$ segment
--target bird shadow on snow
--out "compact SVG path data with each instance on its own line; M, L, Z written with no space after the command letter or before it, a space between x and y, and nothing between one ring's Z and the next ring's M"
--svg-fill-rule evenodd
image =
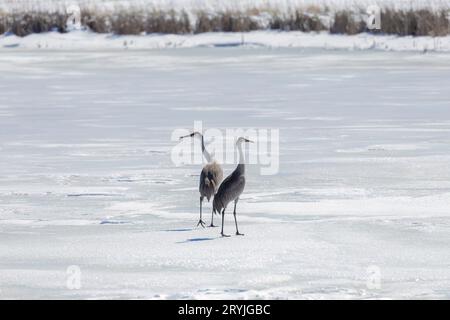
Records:
M180 228L176 229L167 229L163 231L170 232L184 232L191 231L194 229L190 228Z
M190 238L183 241L175 242L178 243L183 243L198 242L207 241L216 239L217 238L209 237L199 237L197 238Z
M193 238L189 238L183 241L179 241L175 243L183 243L200 242L212 240L217 239L214 237L195 237ZM185 232L192 231L196 228L177 228L173 229L168 229L162 231L169 232Z

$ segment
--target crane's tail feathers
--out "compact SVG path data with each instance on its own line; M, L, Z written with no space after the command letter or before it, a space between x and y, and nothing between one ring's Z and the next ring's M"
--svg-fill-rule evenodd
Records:
M214 180L207 177L205 177L204 184L205 182L205 186L214 188L215 191L216 188L216 184Z
M216 200L216 198L214 198L213 203L213 210L214 214L220 214L221 209L220 208Z

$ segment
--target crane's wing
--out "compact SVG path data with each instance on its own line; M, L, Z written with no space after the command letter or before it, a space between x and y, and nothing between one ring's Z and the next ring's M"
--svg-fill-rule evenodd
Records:
M238 198L242 193L244 189L245 185L245 176L232 174L224 180L220 186L218 191L214 199L217 208L224 208L232 201Z

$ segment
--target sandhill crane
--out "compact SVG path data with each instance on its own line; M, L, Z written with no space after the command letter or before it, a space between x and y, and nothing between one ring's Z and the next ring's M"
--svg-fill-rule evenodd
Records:
M205 148L203 135L199 132L194 132L188 135L180 137L180 139L197 136L197 137L201 138L202 152L208 163L204 166L201 172L200 177L199 185L200 199L200 217L199 221L197 225L206 226L202 219L202 204L205 196L209 203L211 198L215 195L221 182L223 178L223 171L219 163L213 160L211 156ZM214 211L212 211L211 218L211 222L210 227L216 227L213 223Z
M221 235L224 237L230 237L224 233L224 217L225 211L227 207L230 202L234 201L234 209L233 213L236 227L236 235L244 235L239 232L236 217L236 206L240 196L244 190L245 184L245 169L244 158L242 148L242 142L254 142L240 136L236 143L237 148L239 152L239 163L234 171L223 181L214 197L213 204L213 212L222 214L222 226Z

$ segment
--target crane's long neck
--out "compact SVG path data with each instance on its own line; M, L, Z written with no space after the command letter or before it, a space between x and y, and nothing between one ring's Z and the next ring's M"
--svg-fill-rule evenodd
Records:
M239 154L239 163L236 169L238 171L243 175L244 173L245 175L245 166L244 157L242 149L242 143L238 142L240 143L237 143L237 147Z
M201 139L202 148L202 152L207 161L207 162L211 162L212 158L211 160L211 155L209 153L206 149L204 142L204 138L202 134L199 134Z

